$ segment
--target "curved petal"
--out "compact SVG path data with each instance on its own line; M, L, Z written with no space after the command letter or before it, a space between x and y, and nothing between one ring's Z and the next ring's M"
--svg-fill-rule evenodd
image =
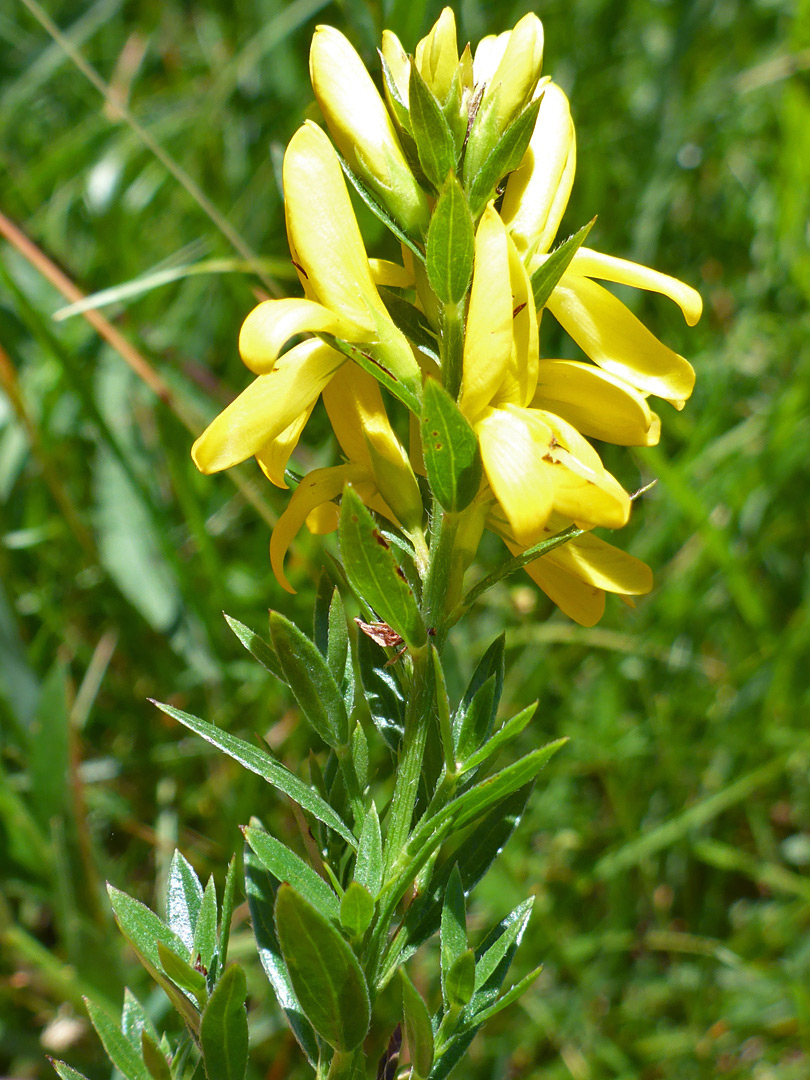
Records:
M542 360L540 365L537 387L532 403L534 407L550 411L566 420L584 435L619 445L642 446L656 445L660 434L660 423L650 409L644 396L623 380L604 371L592 364L564 359Z
M384 286L396 288L412 288L414 284L414 275L412 270L391 261L383 259L369 258L369 265L373 280L377 286Z
M295 592L284 574L284 560L287 550L308 516L313 510L337 497L342 491L345 484L364 478L367 474L362 466L345 465L314 470L307 474L296 489L273 531L270 543L270 556L272 569L277 579L284 589L291 593Z
M563 613L579 624L588 627L596 625L604 614L605 604L605 592L600 589L548 561L548 557L544 557L524 567L531 578Z
M516 410L489 409L476 426L484 468L491 487L507 518L516 540L529 545L542 529L551 513L556 482L554 466L546 460L551 445L552 431L537 418L532 424Z
M373 310L380 311L384 309L371 276L367 255L336 153L326 134L309 120L292 137L285 153L283 165L283 180L287 229L290 243L314 293L323 305L368 330L374 327Z
M501 61L509 42L511 31L505 31L498 35L488 35L481 39L476 47L473 59L473 73L476 86L482 86L489 82Z
M289 487L285 479L285 472L290 457L298 443L301 434L310 417L315 401L304 412L275 438L271 440L259 449L254 456L265 475L275 486L285 489Z
M327 535L333 532L338 528L340 517L340 509L335 502L330 501L317 506L306 516L305 523L308 530L312 535Z
M575 134L568 99L559 86L550 81L545 87L534 131L521 165L508 179L500 214L521 254L547 251L551 246L567 203L573 183L576 157Z
M315 338L299 344L282 356L269 374L258 376L208 427L195 442L192 448L192 458L202 473L216 472L238 463L255 454L271 440L277 438L309 408L336 371L346 362L345 357Z
M474 269L463 352L463 374L459 407L471 421L488 405L507 371L512 349L512 294L510 284L509 255L506 230L491 203L483 214L476 233Z
M242 325L239 337L239 351L244 364L256 374L263 375L273 371L283 347L293 336L308 332L322 332L353 341L368 342L373 335L365 328L312 301L300 297L264 301L251 311Z
M681 408L691 393L695 379L694 370L687 360L664 345L631 313L624 304L604 288L589 279L566 272L550 297L547 306L566 331L587 355L601 367L628 382L642 392L654 394Z
M589 534L584 534L549 553L544 559L597 588L623 596L642 595L650 592L653 586L653 575L651 569L644 562L599 538Z
M382 33L381 53L400 99L407 109L409 106L409 94L410 60L397 35L392 31L384 29ZM390 114L395 115L389 96L389 90L386 82L385 90L388 101Z
M510 281L512 296L512 344L506 376L495 394L498 404L507 402L524 407L528 405L536 387L539 365L539 331L532 287L523 262L512 239L507 235Z
M575 254L568 268L568 272L588 277L609 281L659 293L673 300L680 307L688 325L694 326L701 317L703 304L701 296L694 288L675 278L640 264L582 247Z
M445 6L437 21L426 36L418 42L413 56L420 74L440 103L445 101L450 91L459 61L455 17L451 8Z

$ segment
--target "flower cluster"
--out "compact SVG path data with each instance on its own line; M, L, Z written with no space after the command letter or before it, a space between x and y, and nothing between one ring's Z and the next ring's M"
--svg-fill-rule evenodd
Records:
M345 462L310 473L299 483L271 538L271 560L282 585L284 553L304 521L314 533L336 528L343 485L350 482L366 504L403 530L418 553L425 548L420 424L412 421L409 447L402 446L387 412L405 402L417 420L424 380L435 377L449 391L477 437L483 469L480 490L465 513L501 536L514 555L569 526L619 528L628 521L632 498L606 469L589 438L629 446L654 446L661 430L650 396L682 408L695 382L691 365L656 338L600 280L661 292L678 304L690 326L701 316L701 299L694 289L660 272L578 245L557 265L552 247L574 182L576 139L568 101L562 89L541 73L544 34L537 16L527 14L512 30L458 51L454 14L448 7L411 57L388 30L382 40L383 97L347 38L331 26L317 28L309 55L312 85L329 133L308 120L288 143L283 169L287 235L304 297L264 301L249 314L240 332L239 354L257 378L197 439L192 456L202 472L218 471L254 455L270 481L284 488L286 466L318 398L322 397ZM526 566L529 574L562 610L580 623L591 625L602 615L606 591L627 598L650 590L651 573L643 563L587 532ZM402 264L369 259L351 206L345 175L402 242ZM541 356L539 325L545 307L584 353L583 361ZM433 223L450 184L457 193L449 241ZM440 259L461 270L461 287L438 288ZM453 325L460 326L457 372L446 344ZM556 268L551 287L539 287L546 266ZM469 274L464 277L465 226L469 232ZM284 351L291 338L312 335Z

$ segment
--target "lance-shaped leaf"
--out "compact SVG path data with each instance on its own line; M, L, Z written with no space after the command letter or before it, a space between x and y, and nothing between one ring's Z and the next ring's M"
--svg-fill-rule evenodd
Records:
M446 976L445 981L445 991L448 1009L453 1013L461 1009L469 1003L474 991L475 977L475 963L474 952L470 949L466 949L456 958Z
M86 1076L63 1061L52 1058L48 1059L61 1080L87 1080Z
M193 948L194 955L199 957L200 962L206 969L210 968L216 947L217 913L217 905L216 890L213 876L210 876L205 889L195 929Z
M108 884L107 890L116 920L121 931L152 978L160 985L191 1030L196 1033L199 1029L199 1013L183 992L176 987L163 973L158 948L158 941L179 957L186 952L183 941L143 904Z
M206 980L202 973L191 966L188 961L179 956L158 940L157 947L158 954L162 968L167 977L181 989L193 997L202 1010L207 999L207 991Z
M424 461L431 489L444 509L453 512L464 510L477 494L481 482L482 466L477 436L451 397L435 379L427 379L424 391L424 400L421 424Z
M171 1080L171 1070L166 1056L160 1048L157 1042L145 1029L141 1034L140 1043L143 1060L153 1080Z
M208 1080L243 1080L247 1068L248 1048L248 1027L245 1003L247 992L246 978L242 969L234 964L228 968L218 982L203 1013L200 1032L204 1066Z
M481 746L479 750L474 753L464 761L459 762L460 773L465 773L478 767L501 748L523 731L534 715L539 702L535 701L510 719Z
M471 1004L471 1012L475 1012L488 1005L488 998L492 997L493 985L497 995L515 951L522 940L531 915L534 899L530 897L519 905L495 927L479 947L476 954L475 991Z
M504 676L504 661L505 635L501 634L489 646L477 666L455 714L453 724L457 745L457 752L461 755L460 740L462 731L474 726L467 722L467 714L481 687L491 676L495 675L495 692L491 706L490 728L496 714L502 691ZM479 743L471 746L465 737L465 753L469 753L471 749L477 749Z
M270 626L272 642L286 679L305 717L318 735L332 748L346 746L349 741L349 721L343 697L325 659L316 646L296 625L277 612L270 612Z
M446 304L457 304L464 298L470 283L473 269L475 238L473 221L464 191L456 178L452 175L447 178L432 214L426 242L426 267L429 281L439 300Z
M272 876L266 871L253 851L246 845L244 858L245 872L245 884L254 935L261 963L291 1030L311 1065L315 1067L319 1057L318 1043L312 1027L304 1015L291 981L275 932L274 913L277 885Z
M374 901L369 891L355 879L348 886L340 902L340 924L351 939L361 938L370 924L374 914Z
M477 219L494 193L498 183L503 177L517 168L520 164L531 139L541 102L540 97L527 106L506 130L473 178L465 175L465 187L468 191L470 207L473 217Z
M136 1049L141 1045L141 1033L145 1031L157 1042L158 1036L153 1023L141 1004L128 988L125 988L121 1022L122 1031Z
M438 363L439 357L437 336L424 315L411 303L390 289L380 286L379 292L389 314L395 323L419 352Z
M374 344L358 345L333 336L327 333L321 333L317 335L334 349L348 357L370 374L384 387L413 413L418 415L420 410L420 379L418 375L418 366L414 360L415 371L398 369L394 370L389 364L388 359L377 355L380 351Z
M361 632L356 639L357 659L366 703L371 714L372 721L390 749L396 752L403 734L405 705L403 693L393 667L386 667L388 658L381 647L365 634Z
M194 942L194 933L203 897L203 888L194 870L182 854L177 849L171 861L166 901L169 926L178 936L190 952Z
M129 1080L150 1080L150 1075L140 1055L108 1014L86 997L85 1004L92 1023L100 1039L108 1056L116 1068Z
M531 283L535 301L535 308L538 314L546 303L571 262L578 249L582 246L596 220L595 217L557 247L532 274Z
M224 617L230 628L241 643L266 669L282 682L287 682L273 648L251 629L226 613Z
M365 816L359 841L354 874L355 880L365 887L372 896L376 897L382 887L383 873L383 855L380 823L375 804L372 802Z
M487 737L492 727L495 709L496 676L492 675L476 691L463 715L463 720L458 732L457 747L457 760L462 761L480 747Z
M404 572L397 562L391 546L358 496L348 485L344 490L339 527L340 545L346 573L353 590L390 626L397 632L410 647L418 648L425 644L427 635L415 596Z
M270 834L261 829L247 826L243 831L247 841L262 863L276 879L279 883L287 882L325 915L335 920L339 919L339 901L332 889L320 876L297 855Z
M430 1017L426 1004L406 973L404 968L400 968L400 977L402 989L402 1002L406 1036L414 1080L427 1080L432 1069L434 1057L434 1040Z
M466 911L464 891L458 866L455 865L449 878L442 908L440 928L440 962L442 993L445 1005L449 1007L447 980L450 972L458 958L467 950Z
M355 849L357 842L353 835L341 818L315 790L279 763L267 752L216 727L197 717L170 706L153 700L153 704L254 773L260 776L277 789L287 795L305 810L336 832Z
M409 87L410 120L419 158L424 174L437 190L441 187L449 173L455 169L457 158L454 137L443 111L421 76L415 64L411 64Z
M220 971L224 968L227 958L235 898L236 870L236 854L231 857L226 876L219 930L219 937L216 948L218 967Z
M370 1004L367 985L360 966L349 945L327 919L290 886L285 884L279 888L275 905L275 919L276 933L293 987L306 1016L319 1035L336 1050L349 1051L361 1043L368 1031L370 1020Z

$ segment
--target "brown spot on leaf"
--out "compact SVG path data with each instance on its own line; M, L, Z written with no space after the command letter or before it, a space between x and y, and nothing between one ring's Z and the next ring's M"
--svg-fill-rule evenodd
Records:
M374 529L372 532L372 535L379 545L385 549L389 549L390 547L389 543L378 529Z

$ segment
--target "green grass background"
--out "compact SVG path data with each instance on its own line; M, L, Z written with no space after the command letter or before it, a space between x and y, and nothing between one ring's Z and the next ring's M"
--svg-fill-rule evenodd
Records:
M693 332L665 299L633 294L633 309L698 368L697 392L681 415L666 406L661 447L607 455L626 486L660 477L619 541L656 567L656 591L633 611L613 602L600 627L585 631L564 620L524 579L496 589L451 642L460 678L502 625L508 628L507 708L541 700L525 748L565 733L572 742L547 770L519 832L470 905L475 928L491 924L531 891L537 904L515 973L546 963L539 982L475 1042L464 1077L617 1080L804 1080L810 1073L810 798L808 538L810 414L810 4L802 0L548 0L536 9L546 25L546 67L572 96L580 163L564 233L598 213L593 246L673 272L701 288L706 315ZM102 892L105 878L159 908L173 846L222 886L224 867L251 812L289 839L296 833L287 807L259 782L152 710L147 695L170 700L240 734L265 733L286 763L300 762L309 747L287 699L227 631L222 609L263 631L269 605L307 624L321 542L305 538L290 558L298 595L284 595L268 569L268 527L286 501L247 464L235 476L199 477L188 458L192 434L248 381L235 349L238 327L263 284L244 267L252 251L283 290L290 275L277 179L284 143L306 114L316 116L307 77L307 43L317 21L340 26L372 62L382 17L379 3L257 0L47 0L47 15L107 86L106 98L22 0L9 0L0 11L0 207L86 294L143 279L102 311L167 385L161 400L80 315L53 321L66 301L31 261L3 241L0 255L0 1074L18 1078L49 1076L46 1052L66 1058L94 1079L110 1074L80 1003L85 992L117 1011L128 983L160 1018L162 1005L117 935ZM306 1076L252 952L244 908L239 908L232 948L249 967L254 1079ZM464 0L456 7L464 40L511 26L529 5ZM411 49L441 7L425 0L385 3L385 20ZM307 468L333 454L325 420L316 414L297 462ZM392 250L372 219L362 217L372 253ZM545 349L568 349L545 321ZM429 987L430 956L413 967ZM239 236L228 240L217 212Z

